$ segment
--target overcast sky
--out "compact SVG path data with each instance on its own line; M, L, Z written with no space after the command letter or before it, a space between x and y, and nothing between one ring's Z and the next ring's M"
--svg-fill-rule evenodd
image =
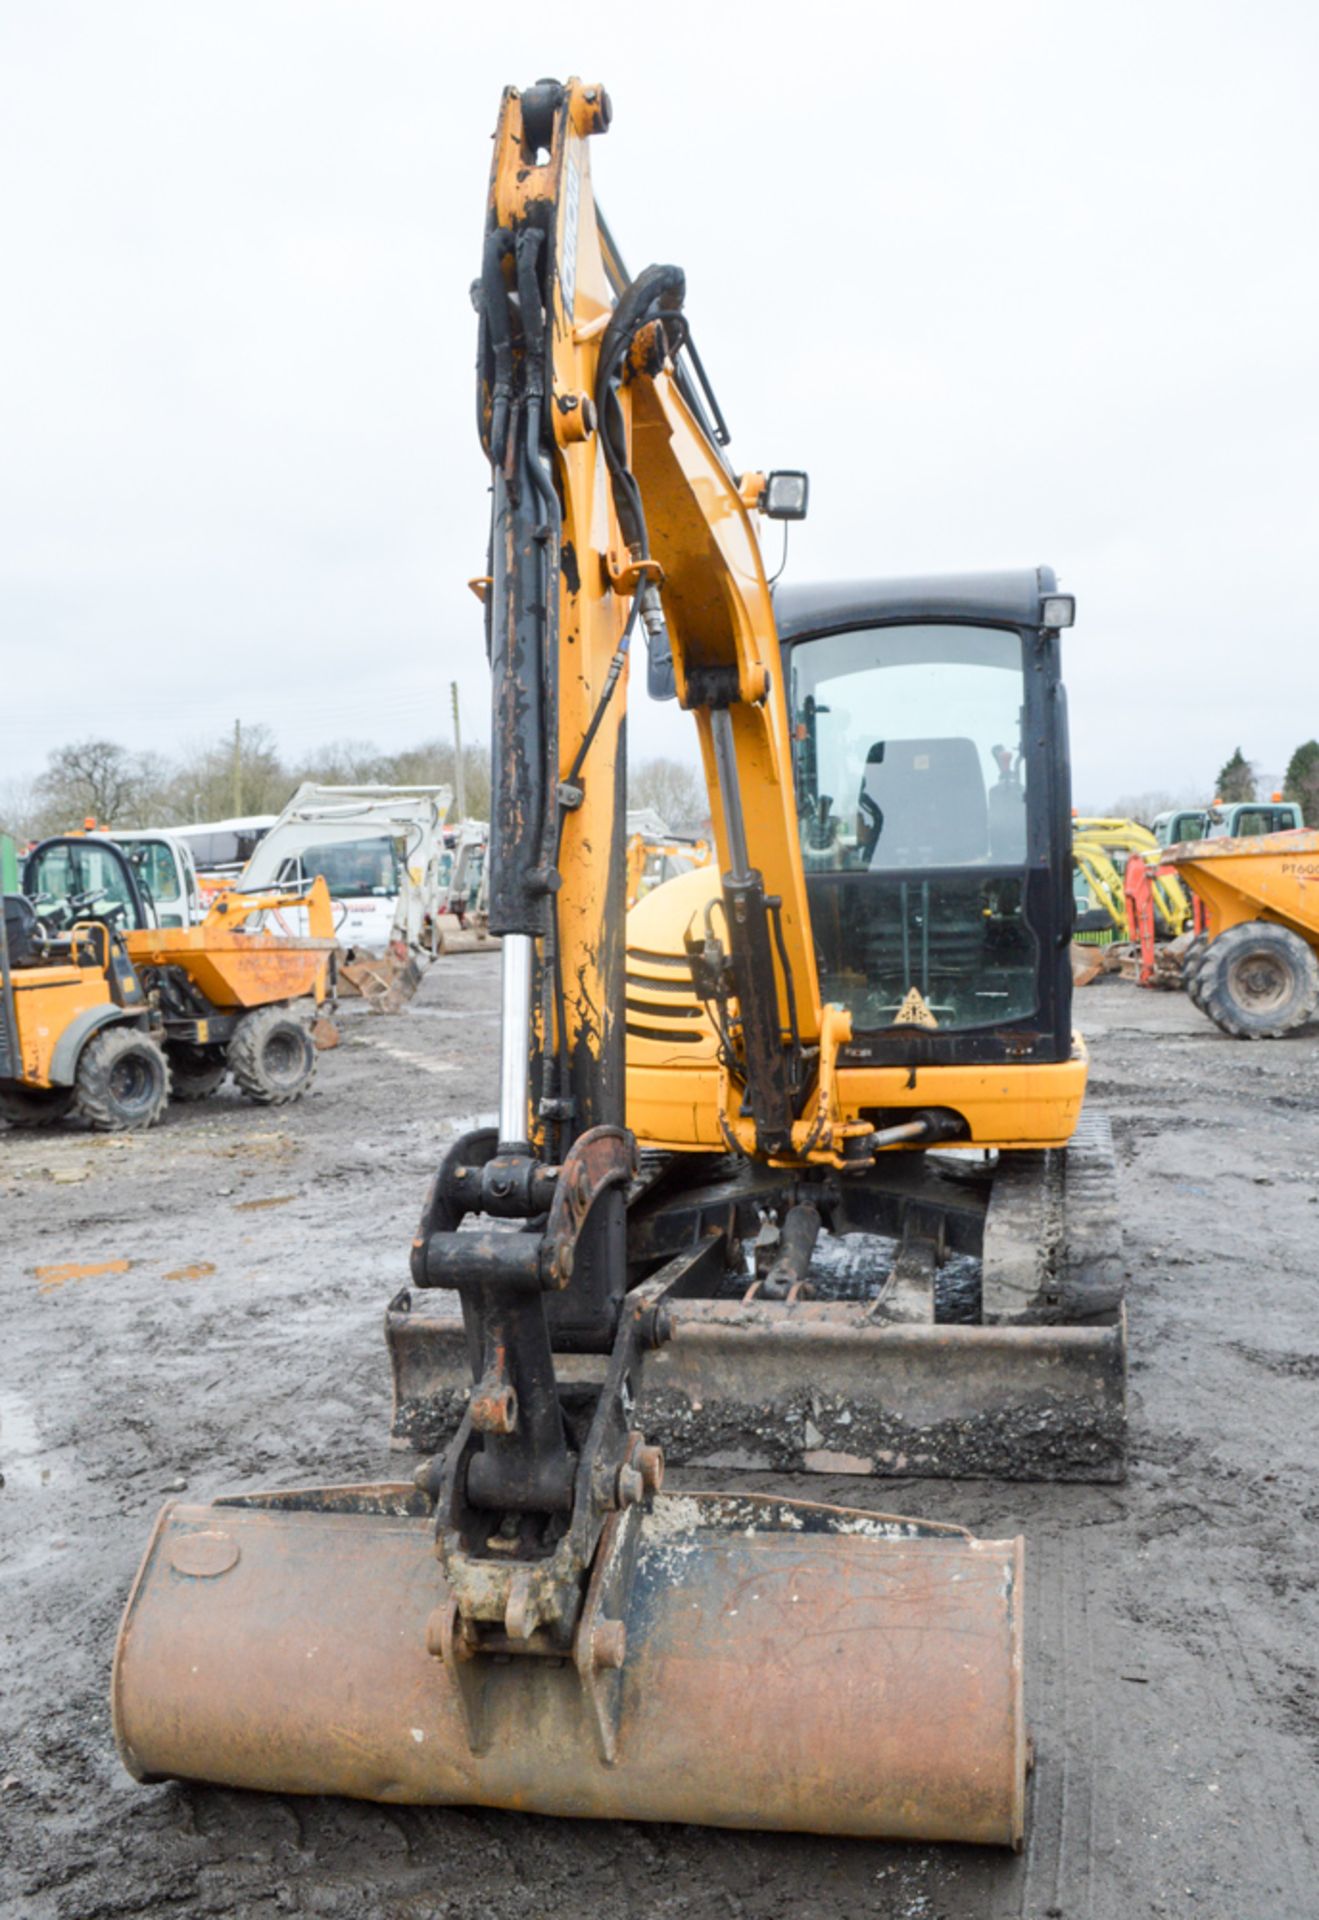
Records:
M473 311L491 134L503 84L577 72L610 88L615 125L591 146L596 189L632 270L660 258L686 267L693 329L732 426L738 466L806 466L812 475L812 519L791 536L792 579L1051 563L1080 603L1066 646L1077 798L1100 805L1124 791L1207 786L1234 745L1271 773L1319 726L1317 631L1319 12L1308 0L871 1L868 5L461 6L400 0L8 0L0 12L0 636L0 777L36 772L53 746L94 732L164 751L263 719L291 755L338 736L398 747L448 729L448 681L459 679L469 735L489 724L479 608L463 583L483 568L487 481L473 426ZM632 698L634 752L687 751L690 721L643 698Z

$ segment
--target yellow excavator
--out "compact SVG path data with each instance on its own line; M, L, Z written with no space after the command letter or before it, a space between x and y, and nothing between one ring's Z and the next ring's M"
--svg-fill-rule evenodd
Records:
M1123 876L1129 857L1136 852L1157 859L1161 848L1153 832L1132 819L1075 815L1073 822L1073 850L1078 918L1073 937L1080 944L1101 945L1134 937L1129 927ZM1175 873L1165 872L1151 877L1153 913L1158 935L1172 940L1189 929L1193 911L1188 891Z
M499 1125L465 1133L443 1152L412 1248L412 1282L389 1307L396 1441L425 1453L409 1480L237 1494L162 1512L125 1611L112 1681L116 1738L131 1772L286 1792L1020 1846L1028 1748L1022 1711L1023 1541L975 1539L959 1527L763 1493L663 1490L664 1454L728 1475L745 1465L862 1474L1118 1477L1123 1466L1125 1332L1108 1138L1081 1118L1087 1057L1070 1024L1071 803L1058 638L1075 611L1048 571L770 591L756 522L806 513L804 474L736 472L672 266L629 275L594 203L587 153L611 118L605 90L573 80L506 92L497 129L478 297L480 430L494 485L484 602L493 687L490 930L503 938ZM629 653L643 638L650 690L696 716L718 860L653 891L626 917L624 715Z

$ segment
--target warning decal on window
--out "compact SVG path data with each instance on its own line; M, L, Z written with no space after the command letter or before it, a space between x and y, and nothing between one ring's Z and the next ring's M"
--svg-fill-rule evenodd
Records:
M913 985L908 991L894 1021L896 1025L911 1024L933 1029L938 1028L938 1021L918 989Z

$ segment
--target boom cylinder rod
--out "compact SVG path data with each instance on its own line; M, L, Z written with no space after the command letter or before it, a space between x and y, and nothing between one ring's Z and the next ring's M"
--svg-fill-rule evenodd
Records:
M730 716L727 709L716 709L711 716L711 729L725 822L728 836L731 878L742 883L749 877L750 867L737 763Z
M531 1004L534 946L531 935L506 933L501 944L501 1044L499 1134L500 1151L527 1144L530 1086Z

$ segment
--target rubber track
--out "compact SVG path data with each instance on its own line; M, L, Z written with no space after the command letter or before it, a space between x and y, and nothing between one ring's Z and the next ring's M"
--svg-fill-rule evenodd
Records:
M1077 1320L1117 1309L1125 1291L1112 1130L1106 1113L1084 1114L1067 1149L1004 1155L993 1184L986 1223L983 1258L984 1319L989 1323Z

